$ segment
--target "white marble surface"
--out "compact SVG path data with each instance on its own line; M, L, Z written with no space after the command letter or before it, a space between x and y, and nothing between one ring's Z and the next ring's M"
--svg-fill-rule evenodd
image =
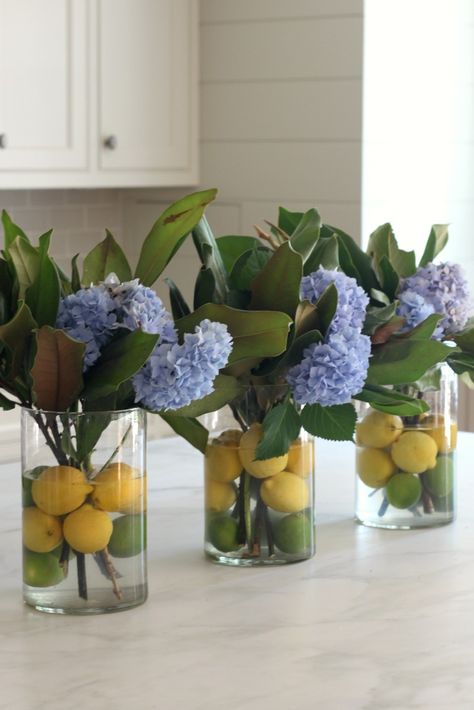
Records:
M409 710L413 708L468 710L474 709L474 484L473 479L474 435L462 434L459 445L459 520L449 527L413 532L378 531L355 526L352 521L352 446L318 442L317 504L319 525L316 557L312 561L279 568L239 569L215 566L204 559L201 550L203 520L200 456L178 440L164 440L150 445L149 567L150 597L144 606L123 613L93 617L62 617L38 613L21 605L19 466L0 466L0 709L5 710L120 710L125 707L140 710L293 710L308 708L322 710Z

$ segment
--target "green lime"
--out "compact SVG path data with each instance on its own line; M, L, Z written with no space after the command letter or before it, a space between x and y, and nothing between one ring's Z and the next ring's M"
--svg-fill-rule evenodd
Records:
M111 555L118 558L126 558L135 556L143 551L146 545L146 520L144 515L124 515L117 518L113 521L113 531L108 545L108 549Z
M37 553L24 549L23 554L23 579L25 584L34 587L49 587L59 584L64 578L63 570L59 565L57 557L51 553Z
M393 476L389 481L386 487L386 493L388 501L392 506L401 509L409 508L417 503L421 495L422 489L420 479L416 475L405 473L400 473Z
M288 515L281 519L275 524L273 532L275 544L281 551L290 554L298 554L303 552L310 547L313 535L313 527L307 515L301 512Z
M23 507L29 507L35 505L31 491L33 482L48 466L37 466L31 470L25 471L22 476L22 501Z
M452 492L454 484L454 464L453 459L449 456L440 455L437 459L435 467L427 471L423 475L423 481L428 491L435 496L441 498L448 496Z
M209 540L215 548L223 552L229 552L238 549L240 545L237 540L238 524L236 520L229 516L221 516L211 519L208 525L208 534Z

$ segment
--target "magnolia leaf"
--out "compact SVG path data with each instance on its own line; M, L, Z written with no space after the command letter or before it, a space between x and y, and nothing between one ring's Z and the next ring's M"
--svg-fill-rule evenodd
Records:
M239 290L250 291L252 286L252 282L261 271L272 256L272 251L265 247L261 246L257 248L247 251L240 255L235 262L230 275L230 282L232 287Z
M382 291L378 289L377 289L372 288L370 292L370 295L373 300L377 301L382 304L387 306L391 304L391 302L387 295Z
M291 235L290 242L294 250L301 254L304 263L308 259L316 246L320 236L321 219L319 214L316 209L311 209L304 214Z
M462 350L466 352L474 355L474 327L472 326L449 337L462 349Z
M166 209L155 223L143 244L135 274L145 286L151 286L158 278L172 257L179 248L188 234L192 231L201 218L207 205L215 199L217 192L216 188L204 191L193 193L179 200Z
M320 404L313 404L304 406L301 415L301 422L305 430L311 434L320 438L338 441L352 441L355 429L357 414L352 404L346 404L322 407Z
M17 225L12 221L8 213L3 209L1 218L4 230L4 247L7 253L8 252L15 239L19 236L29 242L29 240L25 232Z
M268 310L281 311L293 318L295 314L299 301L300 284L303 272L302 256L293 249L288 241L277 249L262 270L254 280L252 284L252 298L250 304L251 310Z
M55 326L61 293L61 284L57 269L54 263L48 254L51 233L51 230L39 238L39 267L34 281L31 286L27 289L25 297L26 302L30 309L35 320L40 327L44 325Z
M399 278L388 257L384 255L380 260L378 266L378 275L382 285L383 289L391 300L395 299L399 284Z
M392 320L395 315L397 307L397 302L381 307L368 306L363 328L363 333L367 335L371 335L376 332L376 330L382 326L384 326Z
M424 251L419 263L420 268L433 261L436 256L443 250L447 243L449 237L448 230L449 224L434 224L431 229Z
M413 382L420 378L427 370L436 364L445 360L448 355L452 352L452 348L436 340L411 338L393 338L383 345L374 347L370 361L368 372L367 383L376 385L399 384L405 384Z
M10 319L10 308L11 310L13 300L12 295L13 282L8 262L5 260L0 258L0 326Z
M351 236L340 229L329 225L323 225L328 231L328 235L335 234L337 237L341 267L345 273L355 278L360 286L369 294L372 288L378 289L380 285L371 264L371 258L362 250ZM349 254L354 273L349 273L346 271L347 263L347 254Z
M76 401L83 387L82 369L85 345L69 337L64 331L54 329L49 326L44 326L36 331L36 352L31 370L32 386L35 404L40 409L59 412L65 411Z
M117 338L104 347L99 361L87 372L85 391L84 395L87 400L105 396L117 390L120 385L138 372L148 359L160 336L145 333L141 330L137 330Z
M187 332L193 332L195 327L205 318L226 324L233 339L233 348L229 360L229 366L249 359L259 359L278 356L286 350L291 319L284 313L276 311L247 311L235 309L221 304L206 304L189 315L178 320L175 325L182 337Z
M203 266L198 273L195 284L194 293L193 305L195 309L207 303L211 303L216 302L215 294L216 290L216 283L213 271L209 268Z
M109 425L112 420L112 416L104 411L102 413L94 412L83 412L77 420L76 427L76 455L78 463L83 462L93 452L94 448L99 441L102 434Z
M401 329L404 323L404 319L398 316L393 316L390 320L376 328L371 336L371 341L373 345L380 345L385 343L396 333Z
M106 229L106 235L105 239L93 248L87 255L84 260L82 282L86 285L96 284L104 281L109 274L115 273L121 282L128 281L132 278L131 270L126 257L121 247L116 241L110 231Z
M410 276L414 274L416 270L416 257L414 251L405 251L399 248L393 234L389 242L389 253L388 257L392 265L398 276L402 278Z
M313 251L304 266L304 274L307 275L314 272L320 267L331 270L339 267L339 250L337 237L335 234L327 238L320 238Z
M12 410L16 405L17 404L13 401L9 399L0 391L0 408L6 411Z
M192 402L188 405L179 409L166 411L165 414L171 414L175 416L197 417L207 413L217 411L238 397L243 395L245 388L234 376L218 374L214 381L212 393Z
M404 339L414 338L419 339L425 338L427 339L431 338L439 322L443 316L439 314L432 314L414 328L398 335L397 338Z
M190 314L190 309L180 291L172 279L166 277L165 282L168 285L170 301L173 318L174 320Z
M174 414L166 412L167 413L160 412L159 415L176 433L187 441L195 448L204 454L206 450L209 433L207 429L198 421L192 418L181 416L175 416Z
M262 423L263 429L263 436L256 449L255 460L261 460L283 455L287 453L291 444L298 436L301 426L300 417L293 404L288 400L275 406L267 412Z
M77 261L80 254L75 254L71 261L71 271L72 275L71 280L71 289L73 293L77 293L77 291L81 290L82 286L80 278L79 271L77 265Z
M292 235L301 221L305 214L301 212L293 212L286 209L282 207L279 207L278 227L282 230L289 235Z
M230 274L233 266L238 258L244 253L262 246L262 242L256 237L237 235L227 235L216 238L216 242L225 268L228 274Z
M228 275L215 238L206 218L202 216L198 223L194 228L192 234L193 241L202 263L212 277L214 283L212 299L207 299L217 303L226 303L230 288ZM209 275L206 279L208 289L211 282Z
M455 373L461 375L459 374L468 373L472 378L474 375L474 355L469 353L455 352L451 352L447 359L448 363Z
M18 296L20 299L24 298L26 291L32 286L36 279L40 268L40 252L21 236L17 236L11 244L8 252L14 267L18 283Z
M372 385L366 385L361 392L355 395L354 399L369 403L373 408L386 413L402 416L413 416L421 414L429 410L429 406L423 400L406 395L383 387Z
M21 369L30 336L32 332L37 326L29 308L24 302L20 302L19 308L13 318L6 323L0 326L0 341L7 347L10 357L9 378L13 379L17 376Z

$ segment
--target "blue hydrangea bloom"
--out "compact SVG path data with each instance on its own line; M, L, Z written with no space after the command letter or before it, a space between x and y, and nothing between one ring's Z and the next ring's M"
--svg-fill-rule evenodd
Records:
M300 405L317 403L323 406L339 405L350 402L353 396L362 390L367 374L371 346L369 337L361 334L357 329L347 327L342 330L329 336L325 343L314 343L304 350L302 362L290 369L287 376L288 382L292 388L295 400Z
M398 310L399 315L406 318L405 331L421 323L431 313L437 313L443 316L438 325L433 337L439 339L448 334L457 332L465 326L469 317L470 308L471 304L468 283L464 276L460 265L447 262L443 262L438 264L430 263L418 269L415 274L402 280L398 295L400 303Z
M336 312L328 331L329 335L340 331L344 328L349 327L357 329L362 327L366 313L366 308L369 302L369 298L363 289L357 284L356 280L339 271L319 267L316 271L302 278L300 294L302 300L307 300L315 304L330 284L334 284L338 293L338 302Z
M132 331L141 328L145 333L160 334L160 342L174 343L178 341L172 316L166 309L162 301L152 289L139 283L138 279L120 284L113 282L111 274L105 282L115 303L118 323Z
M154 411L173 410L187 405L213 392L213 382L220 369L226 365L232 348L232 339L225 324L214 322L205 319L196 327L194 333L185 334L183 343L158 343L152 355L142 369L134 376L133 380L136 396L135 401Z
M84 370L86 370L94 364L100 355L100 349L112 336L116 322L115 305L109 293L101 286L93 286L79 291L60 300L56 323L56 327L63 330L73 338L85 343Z

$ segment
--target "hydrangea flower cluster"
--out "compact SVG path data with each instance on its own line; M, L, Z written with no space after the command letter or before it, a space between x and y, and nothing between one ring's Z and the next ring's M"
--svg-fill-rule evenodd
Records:
M460 265L447 262L443 262L438 264L430 263L420 268L411 276L402 280L398 294L399 302L397 313L406 320L404 330L408 330L416 326L432 313L442 314L443 318L439 322L432 337L439 339L450 333L454 333L462 329L466 324L469 316L470 306L470 297L468 284Z
M135 376L133 381L136 394L136 401L155 411L180 408L211 393L213 389L213 382L220 369L226 365L232 348L232 339L224 324L205 319L196 327L194 333L185 334L183 344L173 343L158 344L152 355L144 366Z
M295 401L300 405L317 403L323 406L330 406L348 403L363 387L367 375L371 346L369 337L361 334L361 330L365 317L365 310L369 300L367 296L354 279L340 272L324 269L320 267L317 271L302 279L301 297L315 303L330 284L334 283L338 293L338 304L335 315L322 343L313 343L303 351L303 360L289 370L287 379L293 390Z
M300 296L302 300L307 300L315 304L329 286L334 283L338 293L338 299L337 308L329 330L330 333L336 333L347 327L358 329L362 327L366 313L366 308L369 302L369 298L365 292L357 283L355 279L347 276L342 272L326 269L321 266L318 270L303 278L301 282Z
M226 365L232 348L232 339L225 324L203 320L193 333L185 334L183 344L178 344L178 336L172 317L154 291L135 280L121 284L115 275L111 274L102 284L79 290L61 301L56 326L64 330L72 337L85 343L84 370L90 368L100 356L101 349L112 337L119 327L132 331L140 328L148 333L160 335L160 339L148 361L133 379L137 402L152 410L177 409L213 392L213 382L220 369Z

